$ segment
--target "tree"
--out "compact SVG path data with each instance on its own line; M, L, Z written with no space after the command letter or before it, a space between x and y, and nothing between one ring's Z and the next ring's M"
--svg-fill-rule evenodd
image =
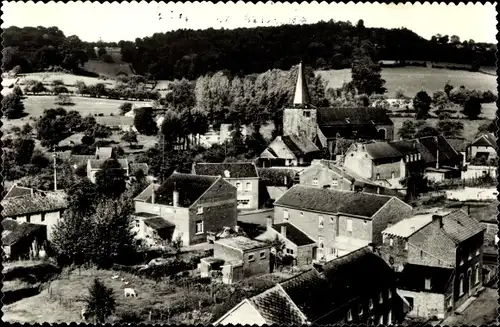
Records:
M76 213L84 215L88 215L94 213L96 208L97 203L99 203L100 197L97 186L85 177L86 178L79 178L75 179L75 182L71 184L67 190L68 198L68 209Z
M116 308L116 301L113 289L105 286L99 279L95 278L93 284L89 288L89 295L85 298L86 306L87 313L95 319L94 323L105 323L107 318L115 312Z
M380 65L374 63L371 58L366 55L361 55L353 60L352 69L352 81L354 85L360 94L366 94L369 96L374 93L380 94L384 94L387 90L384 86L385 80L381 78L381 69Z
M430 110L432 100L428 94L424 91L419 91L415 96L413 100L413 105L417 113L416 114L416 118L419 119L424 119L427 117Z
M402 124L401 128L399 129L398 134L401 139L413 139L415 136L416 132L416 128L415 124L413 120L404 120Z
M487 133L496 133L497 129L497 127L495 121L492 121L488 123L484 123L480 125L479 124L478 130L475 136L475 137L479 137Z
M401 87L397 89L395 93L395 97L396 99L400 99L403 100L408 98L405 93L405 90Z
M119 108L120 110L120 114L123 115L132 110L132 103L128 102L124 102L126 103L121 104Z
M59 94L56 99L56 103L62 105L69 105L73 104L72 100L70 96L66 94Z
M134 125L140 134L147 135L154 135L157 133L158 129L156 122L154 121L152 109L150 108L140 108L136 110L134 121Z
M449 98L451 90L453 90L454 86L450 84L450 81L449 81L445 84L444 88L444 92L445 92Z
M12 93L3 97L2 101L1 102L3 111L5 116L9 119L13 119L20 118L23 114L25 109L20 97L17 95L13 93Z
M447 95L444 91L439 90L435 92L434 92L432 100L435 106L441 109L447 108L450 104L450 103L449 99Z
M138 142L137 138L137 134L133 131L127 131L122 137L121 139L125 142L128 142L131 147L132 145L132 143L136 143Z
M463 113L470 119L477 119L477 118L481 113L481 104L480 100L476 97L470 97L466 101L465 100Z
M66 118L67 112L62 108L58 108L56 109L49 109L45 110L42 116L38 120L36 126L37 133L37 137L41 142L42 146L50 148L56 145L71 134L70 127L68 126L67 117Z
M464 131L464 126L462 122L457 120L447 119L442 119L444 120L439 120L439 121L436 126L437 131L445 137L455 138L459 138L462 137L463 129Z
M450 38L450 42L453 44L460 44L460 37L459 37L456 35L452 35Z
M420 138L430 136L438 136L439 134L439 133L436 128L424 124L419 128L418 128L416 133L415 134L415 138Z
M126 187L126 178L124 169L121 165L119 161L114 159L109 159L104 162L95 176L96 184L99 192L106 197L110 198L114 198L118 197L125 191Z
M12 93L16 96L20 98L22 98L24 94L23 93L21 89L17 84L13 89L13 92ZM490 90L489 92L491 92Z
M452 102L457 104L464 105L467 100L471 95L471 91L466 88L462 85L463 86L453 88L450 92L449 94L449 98Z

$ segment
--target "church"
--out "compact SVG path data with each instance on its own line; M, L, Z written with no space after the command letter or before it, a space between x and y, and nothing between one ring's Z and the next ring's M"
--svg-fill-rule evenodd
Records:
M311 104L307 84L305 78L302 61L299 66L293 104L290 108L285 108L283 114L283 136L278 136L260 156L261 160L270 164L291 166L304 165L309 162L323 150L327 149L330 154L334 154L336 141L340 139L359 141L387 140L392 141L394 137L394 124L390 118L384 110L372 107L355 107L351 108L333 107L316 107Z

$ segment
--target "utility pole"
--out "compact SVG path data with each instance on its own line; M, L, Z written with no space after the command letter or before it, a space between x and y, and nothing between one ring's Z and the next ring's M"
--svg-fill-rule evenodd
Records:
M165 162L165 137L163 133L164 132L161 132L162 140L162 156L161 173L161 178L162 184L164 180Z
M54 187L54 191L57 191L57 159L56 161L57 154L54 145L53 150L53 167Z

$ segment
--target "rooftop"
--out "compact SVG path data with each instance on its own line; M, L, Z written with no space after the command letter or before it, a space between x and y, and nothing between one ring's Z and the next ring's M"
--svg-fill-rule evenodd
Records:
M16 197L12 197L2 200L1 204L3 207L2 215L5 217L11 217L29 214L58 211L67 208L66 193L58 192L40 192L32 195Z
M355 215L370 218L393 197L389 196L360 192L340 191L332 189L325 189L301 185L295 185L275 202L275 206L282 206L300 209L307 211L308 210L330 213L339 213Z
M164 219L160 217L155 217L151 218L144 219L145 224L153 229L158 230L175 227L175 225Z
M454 273L453 268L447 268L410 264L406 264L402 272L397 275L399 275L398 282L398 288L405 290L416 291L421 292L444 293ZM426 289L426 279L430 281L430 289Z
M301 246L315 243L315 241L310 238L299 229L289 223L281 223L279 224L273 224L272 229L273 227L274 233L270 233L268 229L262 234L257 237L256 236L256 240L264 241L266 240L273 239L277 232L279 235L281 232L281 227L284 226L286 227L286 233L285 237L294 244L298 246Z
M155 203L167 205L173 205L173 195L175 189L178 193L178 205L181 207L189 207L201 197L220 177L187 174L177 173L173 173L170 177L166 179L162 185L155 191ZM146 201L151 203L151 196Z
M258 173L255 164L251 162L236 162L234 163L197 163L193 165L193 173L198 175L215 176L221 176L225 178L253 178L258 177Z
M261 241L253 240L243 236L235 236L237 237L226 238L220 239L216 241L215 242L229 247L238 249L242 251L246 251L259 248L268 247L270 246L266 243Z
M495 135L492 133L486 133L477 138L471 145L476 146L488 146L492 147L496 149L497 148L496 139Z
M3 245L9 246L15 244L23 238L41 229L46 229L46 226L24 222L20 223L12 219L7 218L2 221L2 226L4 229L2 233L2 241Z
M24 187L14 184L9 190L5 196L4 199L13 198L21 196L31 195L33 194L33 190L32 188Z
M100 169L105 162L110 159L89 159L88 161L90 164L91 169ZM115 159L120 165L123 169L128 169L128 160L126 159Z
M432 222L432 218L433 214L429 213L430 214L421 214L402 220L391 226L385 229L382 233L400 237L407 238L408 237L428 224Z
M158 216L160 215L151 213L143 212L137 212L133 214L133 215L137 217L145 218L160 217Z

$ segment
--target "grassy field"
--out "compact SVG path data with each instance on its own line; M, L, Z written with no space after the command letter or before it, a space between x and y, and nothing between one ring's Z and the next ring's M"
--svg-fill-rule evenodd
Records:
M386 80L387 96L393 97L398 88L403 88L408 96L413 96L418 92L422 90L432 93L438 90L442 90L447 80L453 85L458 86L462 85L473 89L490 90L497 94L497 89L496 76L472 72L441 69L437 69L422 67L402 67L400 68L383 68L382 73L382 78ZM350 69L345 69L341 70L334 70L318 71L317 74L321 75L327 82L327 86L335 88L342 86L343 82L349 82L351 79L351 73Z

